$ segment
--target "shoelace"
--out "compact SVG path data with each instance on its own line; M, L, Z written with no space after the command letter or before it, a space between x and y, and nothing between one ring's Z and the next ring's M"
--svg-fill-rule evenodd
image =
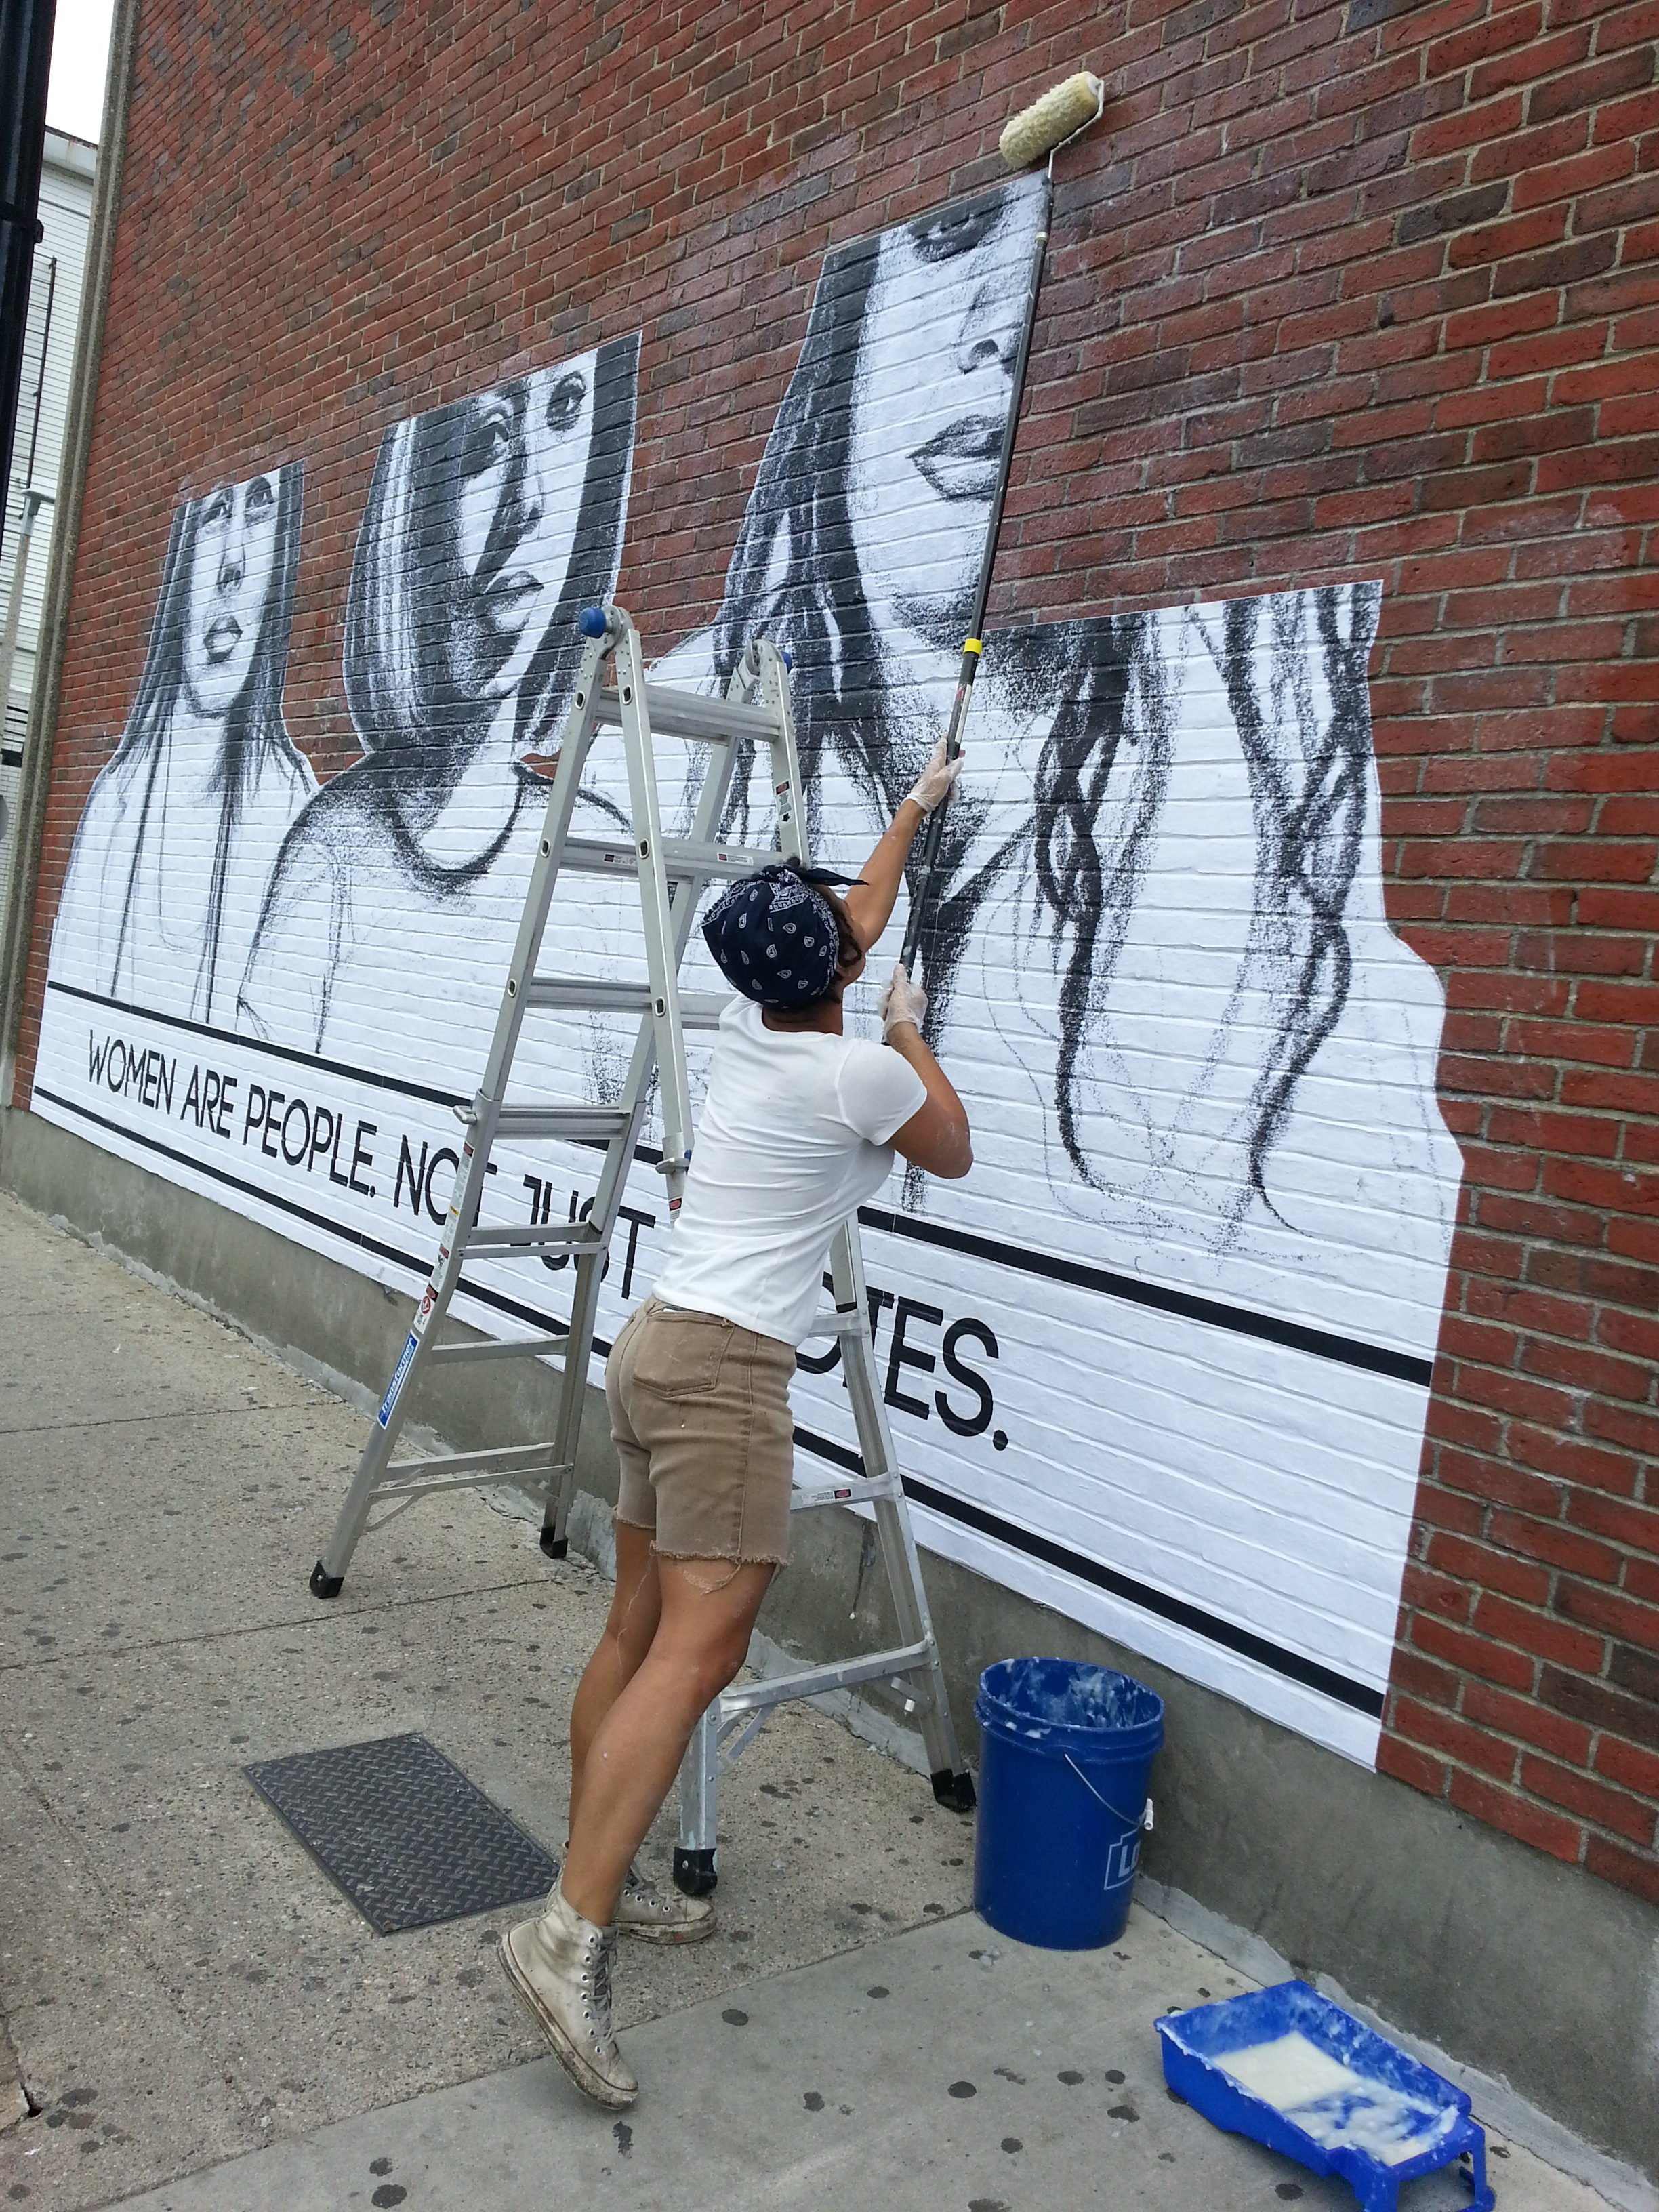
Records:
M641 1875L636 1867L631 1865L623 1884L623 1893L647 1909L655 1911L662 1911L662 1901L653 1885Z
M602 2045L611 2040L611 1976L615 1951L614 1943L608 1939L601 1939L587 1968L592 1990L592 2014L597 2042Z

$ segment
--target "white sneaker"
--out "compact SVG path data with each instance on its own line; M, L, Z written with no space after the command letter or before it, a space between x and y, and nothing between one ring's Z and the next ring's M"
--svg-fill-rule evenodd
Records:
M636 1864L630 1866L619 1898L617 1920L620 1933L660 1944L684 1944L706 1940L715 1932L714 1906L708 1898L686 1896L674 1883L661 1889L641 1874Z
M611 2031L611 1972L617 1942L616 1929L604 1929L579 1915L556 1885L544 1915L517 1924L501 1938L498 1953L507 1978L536 2020L559 2063L575 2086L592 2100L611 2108L626 2107L636 2099L639 2083L620 2052Z

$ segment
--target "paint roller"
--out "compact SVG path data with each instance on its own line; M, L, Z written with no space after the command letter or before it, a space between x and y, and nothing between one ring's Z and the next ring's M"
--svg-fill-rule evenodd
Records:
M1046 198L1035 252L1023 327L969 632L963 643L958 684L947 732L947 757L954 757L960 751L963 729L982 650L981 637L1014 442L1016 437L1048 234L1049 204ZM1011 118L999 139L999 150L1010 168L1020 169L1046 157L1051 179L1054 154L1099 118L1104 105L1104 85L1099 77L1083 69L1060 82ZM901 957L908 973L914 969L941 842L947 799L933 811L926 830Z

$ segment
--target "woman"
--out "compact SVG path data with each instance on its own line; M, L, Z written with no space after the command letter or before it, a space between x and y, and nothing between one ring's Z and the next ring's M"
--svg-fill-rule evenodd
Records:
M507 1931L499 1948L504 1969L573 2082L597 2103L625 2107L639 2086L611 2035L611 1970L618 1933L686 1942L714 1932L708 1901L653 1890L634 1872L634 1859L674 1779L699 1717L742 1666L762 1601L788 1553L793 1453L789 1384L797 1348L812 1330L829 1247L842 1221L888 1179L896 1149L920 1170L959 1178L973 1158L965 1112L916 1026L926 1003L898 968L883 1000L884 1046L845 1036L842 1002L890 916L911 841L958 770L939 746L844 899L825 890L823 875L778 863L731 886L703 924L708 951L736 997L723 1013L695 1147L665 1269L611 1350L605 1388L622 1472L616 1517L617 1582L605 1631L578 1686L572 1717L569 1845L546 1911Z
M817 291L801 356L767 446L730 568L713 639L713 673L723 684L755 635L765 633L792 653L796 728L811 803L812 840L883 821L928 756L948 714L983 556L1045 194L1042 179L1025 179L939 209L830 256ZM943 895L927 958L931 1031L941 1033L973 893L957 880L982 824L982 802L963 799L947 814L937 881ZM995 712L1006 684L994 661L976 689L975 717ZM977 864L994 881L1010 857L990 851Z
M487 1035L495 1000L478 988L479 961L512 941L545 788L525 764L560 726L580 653L576 614L611 591L619 561L633 435L637 339L632 337L394 426L383 440L356 547L348 603L344 663L346 697L365 757L329 783L295 825L280 856L240 993L240 1025L264 1039L461 1088Z
M723 690L755 636L767 635L790 653L794 723L808 799L811 844L875 834L927 758L947 718L986 544L1028 292L1046 208L1043 179L1027 177L950 204L826 256L801 352L759 466L714 628L683 641L653 671L662 683ZM946 815L927 959L930 1037L941 1035L971 914L1013 860L1018 844L984 853L963 880L969 848L984 847L985 802L963 796ZM763 761L735 784L726 833L766 843L771 795ZM975 726L1018 689L1007 654L976 686ZM589 785L595 796L626 804L620 771L601 761ZM683 811L695 800L696 769Z
M970 714L975 795L951 803L921 945L934 1043L954 1024L971 1032L987 1164L1006 1149L1008 1174L978 1177L971 1194L927 1187L929 1208L1016 1237L1097 1249L1067 1219L1110 1225L1120 1259L1212 1278L1231 1254L1354 1274L1367 1251L1400 1241L1442 1273L1461 1164L1432 1098L1441 998L1434 976L1389 930L1382 906L1378 812L1364 674L1377 594L1365 586L993 633ZM1005 418L1038 204L1013 185L849 247L826 264L799 361L763 459L709 647L683 647L669 669L724 678L758 633L792 650L797 724L817 836L876 819L945 723L994 478L990 434ZM1047 1158L1047 1199L1034 1223L1030 1169Z
M94 785L77 832L53 933L51 971L53 981L228 1028L270 868L290 823L317 787L309 766L288 737L282 709L300 539L302 464L296 461L185 502L175 512L139 690L118 748Z

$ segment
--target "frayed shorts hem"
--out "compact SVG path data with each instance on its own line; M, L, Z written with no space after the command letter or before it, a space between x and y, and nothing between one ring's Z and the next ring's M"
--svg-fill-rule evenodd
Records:
M660 1559L686 1562L708 1559L734 1565L768 1565L783 1570L792 1564L793 1553L748 1549L735 1551L726 1547L719 1550L670 1548L656 1540L654 1524L635 1519L618 1508L612 1511L613 1522L637 1529L652 1536L651 1552Z

